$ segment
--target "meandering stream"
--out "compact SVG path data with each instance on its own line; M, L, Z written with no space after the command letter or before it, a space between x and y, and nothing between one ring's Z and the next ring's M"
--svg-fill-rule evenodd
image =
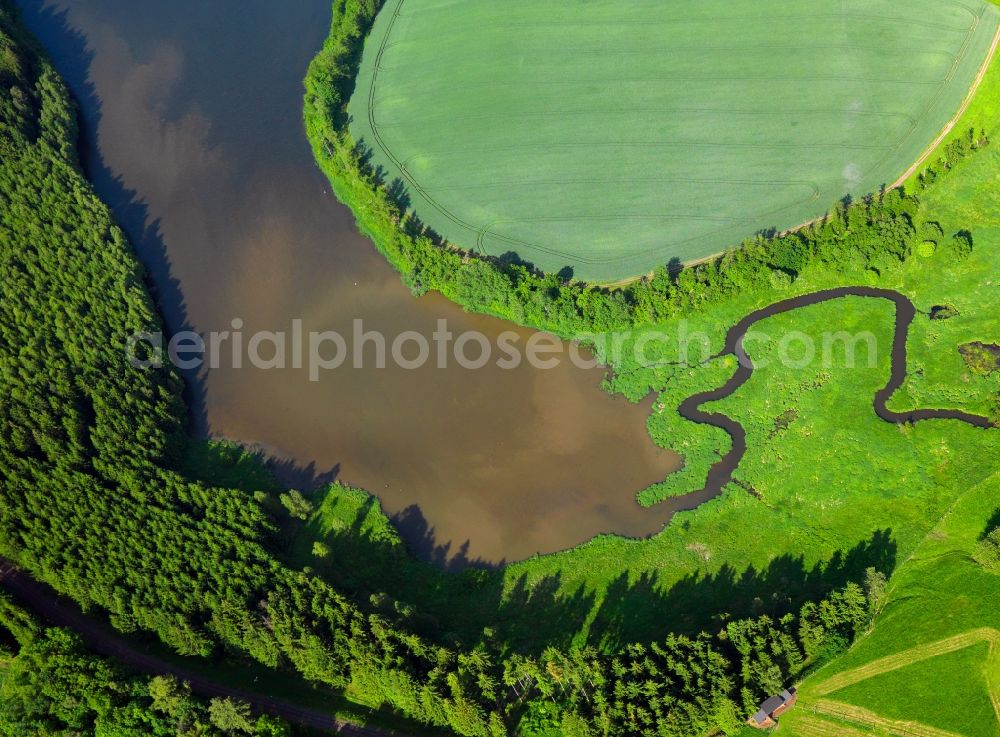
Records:
M733 479L733 474L746 452L746 432L738 421L723 414L706 412L700 408L705 404L727 398L741 388L753 374L754 366L743 345L747 333L762 320L805 307L849 296L886 299L895 305L895 328L891 356L891 373L886 385L875 394L873 404L876 414L885 421L897 424L910 423L931 419L956 420L984 429L994 427L988 419L958 410L938 409L920 409L899 413L888 408L887 401L906 379L908 362L907 343L910 327L917 313L916 307L906 296L894 290L860 286L849 286L815 292L777 302L749 314L729 330L724 348L714 358L733 354L738 360L738 369L722 387L694 395L683 401L678 409L681 415L692 421L719 427L732 437L732 449L711 468L704 489L681 498L689 509L717 495Z

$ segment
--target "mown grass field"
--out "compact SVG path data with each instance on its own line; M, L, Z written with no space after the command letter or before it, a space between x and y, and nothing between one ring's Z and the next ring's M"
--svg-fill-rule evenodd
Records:
M1000 731L1000 577L982 568L970 558L976 543L1000 510L1000 475L995 475L969 488L896 573L891 582L888 604L871 632L842 657L809 678L800 688L800 706L783 719L779 734L794 737L809 737L812 733L813 708L826 698L868 710L887 718L906 719L968 737L996 737ZM940 644L966 639L967 646L956 650ZM928 647L948 650L935 657L925 658ZM922 693L931 703L919 704Z
M372 151L372 160L426 224L457 245L496 256L511 253L550 272L569 268L578 279L611 281L639 274L672 260L691 261L716 253L758 230L792 227L824 213L845 194L860 195L896 180L938 134L959 107L982 64L998 24L997 8L979 0L918 0L909 3L826 0L806 6L789 0L665 4L647 0L622 5L611 1L495 4L481 0L391 0L382 11L368 40L350 111L354 138Z
M890 719L911 721L935 728L952 731L971 737L996 737L998 730L983 669L989 661L989 644L980 641L963 649L928 660L920 661L837 691L830 698L857 705Z

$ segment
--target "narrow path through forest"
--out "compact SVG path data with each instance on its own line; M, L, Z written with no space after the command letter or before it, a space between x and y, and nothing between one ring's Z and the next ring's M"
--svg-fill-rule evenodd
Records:
M351 723L318 709L304 707L291 702L221 684L209 677L189 670L144 652L123 638L108 631L104 626L78 609L75 605L62 600L51 588L34 580L4 559L0 557L0 586L15 596L18 601L52 626L69 629L77 633L88 648L96 654L118 660L131 670L152 675L172 675L190 684L192 691L199 696L210 698L230 698L247 703L257 713L268 714L282 718L291 723L353 737L400 737L400 733Z

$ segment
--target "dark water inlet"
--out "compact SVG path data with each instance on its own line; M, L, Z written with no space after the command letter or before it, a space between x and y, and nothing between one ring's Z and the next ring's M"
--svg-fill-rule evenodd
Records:
M411 329L429 338L442 318L453 332L479 331L493 343L511 324L465 312L436 295L415 300L367 239L357 234L351 214L334 200L313 160L302 126L302 78L330 28L331 0L212 0L21 0L23 15L68 81L83 110L83 156L89 178L123 225L151 276L156 300L170 330L225 331L239 317L245 336L257 331L288 331L292 320L301 319L307 329L351 335L353 319L391 338ZM377 494L415 549L442 562L514 560L575 545L601 532L643 537L662 528L670 509L643 510L634 501L634 493L679 467L677 455L656 448L644 428L650 409L614 399L599 389L604 371L575 369L566 361L558 369L466 370L453 364L446 369L336 369L312 384L305 370L218 369L187 377L197 431L257 445L280 461L285 480L304 486L334 477ZM532 331L517 330L522 345Z

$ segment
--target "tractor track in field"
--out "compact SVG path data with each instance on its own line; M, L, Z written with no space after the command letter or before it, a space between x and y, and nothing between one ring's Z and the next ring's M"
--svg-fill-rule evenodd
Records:
M958 124L967 111L987 74L1000 47L1000 27L998 27L991 46L981 67L958 111L949 121L941 132L916 161L894 182L886 189L897 189L903 186L937 150ZM779 235L786 235L803 230L825 220L827 216L825 215L807 221L793 227L780 231ZM685 262L685 266L689 267L712 261L723 255L726 251L720 251L713 254ZM644 274L603 284L610 287L623 287L651 274Z
M796 731L801 737L872 737L870 730L863 731L811 715L807 715L799 718L795 725Z
M813 713L843 721L881 734L886 734L895 737L966 737L961 734L944 730L917 722L906 720L889 719L869 710L848 704L827 700L820 700L812 707Z
M873 661L863 666L838 674L816 686L816 694L823 696L864 681L922 661L956 652L986 642L990 645L989 655L991 659L996 657L996 649L1000 641L1000 632L992 628L984 627L935 642L918 646L902 652Z
M891 188L901 187L933 154L941 144L954 129L969 107L989 69L1000 45L1000 28L998 28L985 60L960 108L937 137L928 147L918 160L894 182Z
M814 689L817 699L809 708L811 712L797 726L804 737L829 737L862 734L856 730L826 721L832 719L862 728L867 733L877 730L895 737L962 737L951 732L913 721L887 718L863 707L826 698L840 690L908 666L985 643L989 646L985 671L990 699L996 716L1000 721L1000 697L995 679L990 677L997 667L1000 642L1000 631L989 627L983 627L908 649L838 674L817 685Z

